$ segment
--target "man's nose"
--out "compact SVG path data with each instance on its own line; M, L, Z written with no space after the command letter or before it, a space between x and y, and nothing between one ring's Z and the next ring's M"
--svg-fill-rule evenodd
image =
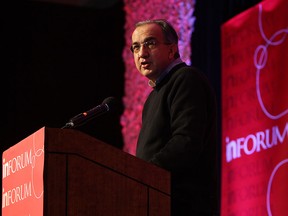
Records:
M149 55L149 51L148 46L147 48L144 44L140 46L140 51L139 49L138 56L140 57L144 57Z

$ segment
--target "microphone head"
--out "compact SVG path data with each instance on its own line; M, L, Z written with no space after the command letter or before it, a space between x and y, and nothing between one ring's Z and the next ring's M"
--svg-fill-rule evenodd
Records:
M107 107L108 105L109 111L113 109L114 109L116 101L114 97L109 97L105 99L104 99L102 103L104 106L106 103Z

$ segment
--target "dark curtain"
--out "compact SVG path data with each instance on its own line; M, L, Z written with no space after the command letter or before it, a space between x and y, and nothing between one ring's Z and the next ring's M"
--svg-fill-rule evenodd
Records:
M42 0L32 1L25 0L21 1L8 1L2 5L2 41L1 45L2 59L1 99L2 103L1 132L1 150L3 151L20 141L43 126L57 128L64 126L69 119L102 103L105 98L112 96L118 99L117 106L113 113L101 116L95 120L91 121L77 129L119 148L123 146L120 122L120 117L123 110L121 99L124 93L124 63L122 59L122 51L124 44L124 19L123 2L115 0L93 5L58 4Z

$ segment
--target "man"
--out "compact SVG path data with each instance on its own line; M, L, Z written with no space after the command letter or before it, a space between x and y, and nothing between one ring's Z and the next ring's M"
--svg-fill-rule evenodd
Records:
M135 64L140 73L149 79L148 83L153 89L146 101L143 109L142 118L142 127L139 136L137 145L136 156L142 159L150 162L171 172L171 215L176 216L187 216L216 215L215 208L217 201L216 192L217 188L216 167L216 104L215 96L207 80L202 73L198 71L194 68L186 65L180 58L178 47L178 37L176 32L170 24L164 20L148 20L137 23L134 31L132 34L132 42L131 51L133 52Z

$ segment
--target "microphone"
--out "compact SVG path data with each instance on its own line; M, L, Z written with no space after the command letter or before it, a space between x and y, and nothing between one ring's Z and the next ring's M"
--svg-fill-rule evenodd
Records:
M97 117L110 111L114 108L113 106L115 103L115 98L113 97L109 97L105 99L101 102L103 103L85 112L79 114L70 119L62 128L74 128L78 126L82 125L92 119Z

